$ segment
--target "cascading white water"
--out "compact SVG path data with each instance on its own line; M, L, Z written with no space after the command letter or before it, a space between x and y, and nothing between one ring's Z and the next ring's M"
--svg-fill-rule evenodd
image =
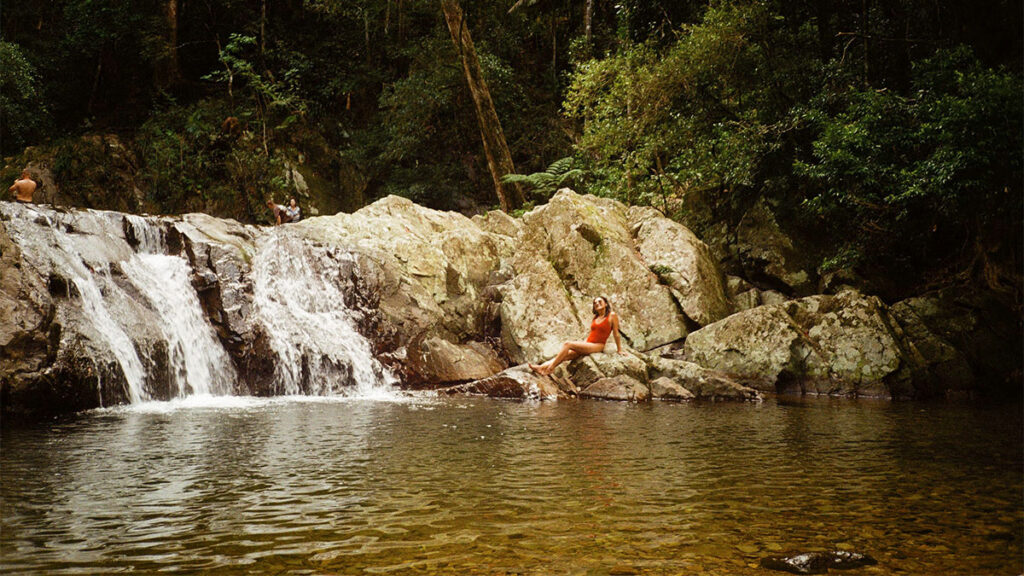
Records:
M59 250L54 253L56 262L70 278L80 294L85 318L91 321L99 337L104 340L118 363L125 378L127 388L126 392L130 402L135 403L149 400L150 396L145 387L146 372L131 339L120 325L113 318L106 304L97 280L97 275L104 281L104 285L114 286L109 269L105 268L95 272L88 267L74 244L61 228L59 222L55 223L51 218L44 216L53 236L54 241Z
M97 332L107 343L118 362L125 377L129 399L133 403L149 400L150 396L145 388L145 369L130 338L111 316L95 280L79 259L77 265L71 264L72 280L79 292L86 317L92 321ZM71 262L76 258L72 257L67 260Z
M260 247L253 261L254 307L260 321L267 331L271 347L278 357L276 376L287 394L342 394L366 396L389 390L395 380L373 356L370 343L356 329L352 313L346 308L344 291L337 281L345 275L340 260L348 255L329 255L297 239L281 235L275 235L268 238ZM310 262L317 262L315 270Z
M177 386L177 397L183 397L192 394L215 395L230 395L236 375L229 358L210 325L206 322L196 293L189 281L189 266L182 257L163 254L137 254L121 266L127 277L143 293L162 320L160 328L168 344L169 365L173 384Z
M161 227L152 225L144 218L140 216L126 213L125 217L131 227L138 244L136 248L137 252L145 254L157 254L165 252L165 244Z
M192 394L219 395L230 394L236 376L228 355L205 319L196 293L189 280L189 266L182 257L162 254L166 248L161 227L135 215L125 215L137 241L136 253L120 264L123 273L146 299L161 321L157 327L167 344L169 368L173 394L182 397ZM147 374L136 345L112 312L108 301L112 298L131 299L112 277L108 267L87 266L77 244L64 230L58 215L57 222L49 222L53 237L60 250L53 253L78 290L86 319L92 323L95 331L106 344L117 361L126 380L128 400L133 404L151 400L152 396L146 388ZM76 217L102 226L108 230L111 223L108 213L84 212Z

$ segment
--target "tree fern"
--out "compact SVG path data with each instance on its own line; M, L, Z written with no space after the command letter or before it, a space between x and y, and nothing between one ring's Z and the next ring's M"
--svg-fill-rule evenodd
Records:
M545 171L528 174L509 174L502 177L502 182L508 184L519 184L529 187L532 196L547 198L559 189L574 183L585 173L581 170L572 168L573 160L571 156L554 161Z

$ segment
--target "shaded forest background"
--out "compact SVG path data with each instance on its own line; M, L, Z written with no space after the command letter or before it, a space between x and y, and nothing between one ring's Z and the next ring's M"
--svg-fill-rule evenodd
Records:
M1021 302L1022 136L1024 121L1021 2L1010 1L859 0L699 2L684 0L463 0L461 7L518 176L506 179L525 189L525 208L544 201L561 185L634 204L652 205L711 239L728 234L757 202L767 206L820 276L844 270L891 298L947 284L986 286ZM265 224L264 199L295 196L307 214L352 211L386 194L398 194L435 208L475 213L499 206L461 61L438 0L22 0L4 4L0 19L0 143L8 182L25 166L35 167L51 197L78 206L156 213L202 212Z

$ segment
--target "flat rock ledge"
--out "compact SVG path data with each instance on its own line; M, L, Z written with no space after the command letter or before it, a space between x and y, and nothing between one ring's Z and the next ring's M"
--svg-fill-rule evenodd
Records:
M551 400L574 397L594 399L639 402L652 400L675 401L706 400L759 401L762 397L758 391L737 383L725 375L685 361L634 353L626 355L595 354L561 367L552 376L543 376L535 373L525 364L509 368L489 377L440 389L437 393L447 395L478 395L501 398Z

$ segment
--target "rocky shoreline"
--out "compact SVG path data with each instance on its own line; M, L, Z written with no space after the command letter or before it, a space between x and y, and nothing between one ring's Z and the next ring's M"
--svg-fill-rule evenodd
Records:
M723 274L721 249L712 249L685 227L650 210L565 190L518 219L496 211L472 218L428 209L391 195L351 214L318 217L277 228L253 227L200 214L155 218L105 212L0 203L0 356L0 399L5 413L41 414L67 412L128 401L124 371L98 331L68 269L73 264L102 277L100 289L145 365L147 385L157 400L172 396L166 346L154 329L159 323L149 305L123 278L123 263L137 250L144 230L157 230L164 250L187 260L203 314L226 351L236 374L235 394L273 395L283 393L278 366L285 361L271 344L268 327L254 316L253 258L271 242L285 259L299 259L336 292L360 333L371 343L372 355L408 388L520 398L586 397L622 400L757 399L766 394L818 394L896 398L997 396L1013 389L1020 376L1020 319L995 296L948 289L889 304L831 278L817 283L823 293L810 295L813 273L793 268L792 244L781 241L765 213L752 214L733 242L745 270L760 267L746 278ZM606 296L620 316L626 355L598 354L570 363L551 377L539 377L521 365L553 356L563 341L583 338L589 325L591 297ZM313 350L296 350L295 391L319 393L310 376L323 361ZM318 294L285 294L281 298L316 299Z

